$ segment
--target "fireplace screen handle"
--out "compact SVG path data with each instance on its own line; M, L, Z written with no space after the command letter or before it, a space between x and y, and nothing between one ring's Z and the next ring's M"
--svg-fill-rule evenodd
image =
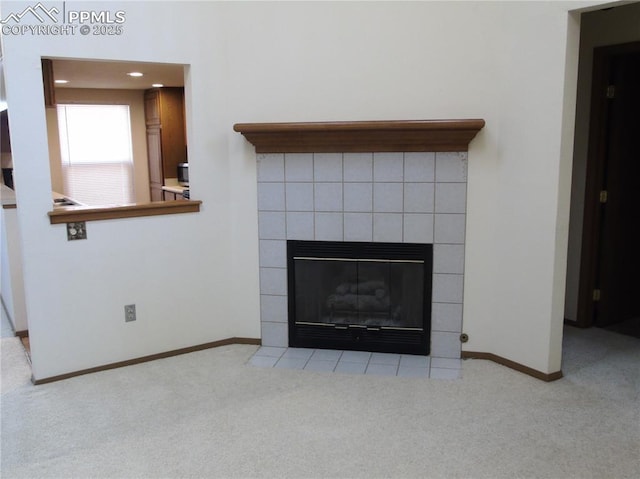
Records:
M378 327L374 327L366 326L366 327L351 325L352 327L360 329L360 328L365 329L368 331L379 331L383 328ZM338 324L334 324L334 329L341 330L345 330L350 329L350 325ZM420 329L418 328L385 328L388 329ZM317 324L315 323L297 323L300 324ZM331 324L327 324L328 327Z

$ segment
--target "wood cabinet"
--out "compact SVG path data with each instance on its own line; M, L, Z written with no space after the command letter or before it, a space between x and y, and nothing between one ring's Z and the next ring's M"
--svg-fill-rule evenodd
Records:
M148 127L147 128L147 145L149 172L150 191L151 201L162 201L162 187L164 182L161 139L161 130L159 126Z
M177 174L177 164L187 161L184 110L184 89L179 86L146 90L144 99L150 186L151 201L160 201L164 199L162 188L165 178L175 178Z
M45 107L55 108L56 107L53 66L52 60L48 59L41 59L41 63L43 79L44 95Z
M175 193L170 191L163 190L163 198L165 201L174 200L182 200L184 199L182 195L182 194Z

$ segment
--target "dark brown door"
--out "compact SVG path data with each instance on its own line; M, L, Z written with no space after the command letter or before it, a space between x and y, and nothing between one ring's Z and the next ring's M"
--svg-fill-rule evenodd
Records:
M608 53L603 64L607 81L604 127L601 137L604 143L601 147L603 164L601 169L602 193L599 199L601 216L595 278L597 292L595 296L594 321L597 326L607 326L634 318L640 318L640 50L628 51L623 47L622 51Z

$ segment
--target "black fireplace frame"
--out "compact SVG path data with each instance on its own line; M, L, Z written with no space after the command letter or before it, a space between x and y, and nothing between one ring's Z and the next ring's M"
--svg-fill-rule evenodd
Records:
M420 243L352 242L287 240L288 323L290 347L325 349L336 349L421 355L429 355L430 349L432 293L433 245ZM364 327L360 326L340 327L329 327L323 324L296 324L295 263L295 258L302 257L358 259L402 260L422 261L424 265L423 315L422 328Z

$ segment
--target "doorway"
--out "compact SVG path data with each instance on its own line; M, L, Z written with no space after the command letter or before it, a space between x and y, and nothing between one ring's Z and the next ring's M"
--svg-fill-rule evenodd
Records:
M640 264L640 176L640 117L640 41L596 48L594 52L592 93L586 180L577 324L583 327L596 326L615 330L640 337Z

